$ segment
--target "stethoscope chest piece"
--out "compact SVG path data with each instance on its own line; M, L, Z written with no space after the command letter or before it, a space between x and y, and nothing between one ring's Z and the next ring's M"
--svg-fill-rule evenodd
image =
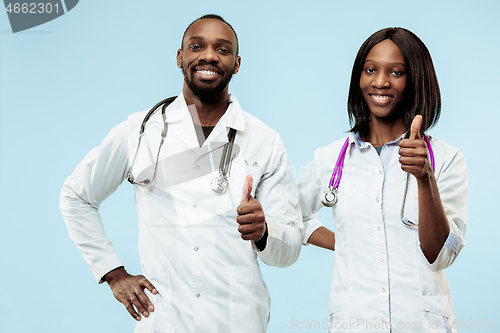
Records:
M336 205L338 200L337 191L337 189L332 186L329 186L329 188L327 191L323 192L321 199L323 205L327 207L332 207Z
M228 181L227 177L221 176L214 178L211 183L212 190L216 193L222 194L226 192L227 190L228 185Z

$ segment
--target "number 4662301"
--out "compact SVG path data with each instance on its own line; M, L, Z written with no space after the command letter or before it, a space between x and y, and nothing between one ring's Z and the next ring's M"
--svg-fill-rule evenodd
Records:
M49 14L53 12L58 13L59 11L59 4L52 5L52 3L9 3L6 8L6 10L9 14L13 13L18 14L18 13L29 14L40 14L45 13Z

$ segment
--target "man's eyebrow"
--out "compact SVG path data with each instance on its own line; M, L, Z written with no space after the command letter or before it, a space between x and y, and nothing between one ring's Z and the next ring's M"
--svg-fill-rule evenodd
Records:
M232 45L232 42L229 40L221 38L219 38L218 41L227 43L231 45Z
M231 41L223 38L219 38L218 40L217 38L217 41L227 43L231 45L233 45ZM204 40L204 38L200 36L193 36L188 40Z

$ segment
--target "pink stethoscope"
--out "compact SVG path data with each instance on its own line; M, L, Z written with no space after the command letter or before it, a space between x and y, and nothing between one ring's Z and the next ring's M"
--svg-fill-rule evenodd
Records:
M329 184L328 189L322 194L321 199L322 204L327 207L331 207L335 206L338 200L337 192L340 182L342 175L342 171L344 166L344 162L347 149L349 142L349 136L344 143L342 147L335 165ZM409 227L414 226L418 226L418 224L411 221L407 218L403 216L406 198L407 193L409 184L409 173L406 173L405 188L401 210L401 220L405 225ZM427 136L424 133L423 137L424 141L425 141L429 151L430 159L433 170L435 173L435 161L433 151L430 143Z

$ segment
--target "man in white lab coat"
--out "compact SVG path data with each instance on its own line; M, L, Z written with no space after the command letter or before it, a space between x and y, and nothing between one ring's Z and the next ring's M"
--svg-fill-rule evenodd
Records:
M165 119L160 109L146 121L141 141L139 131L148 110L131 115L126 121L112 129L101 145L90 152L66 181L61 194L61 210L71 238L80 249L99 283L107 282L116 297L137 321L135 332L245 332L254 333L265 332L269 318L270 299L257 262L257 255L268 265L284 267L294 264L300 252L303 228L295 183L284 147L278 134L254 117L243 111L235 97L228 93L228 85L232 75L238 72L241 62L238 52L238 40L233 28L219 16L207 15L195 21L187 28L177 55L177 66L182 69L185 78L182 92L164 111ZM127 177L134 184L139 227L139 250L143 275L130 275L123 266L109 239L105 236L98 207ZM220 173L227 175L228 186L226 192L218 193L211 188ZM231 152L228 136L235 131L234 144ZM166 138L161 139L166 128Z

